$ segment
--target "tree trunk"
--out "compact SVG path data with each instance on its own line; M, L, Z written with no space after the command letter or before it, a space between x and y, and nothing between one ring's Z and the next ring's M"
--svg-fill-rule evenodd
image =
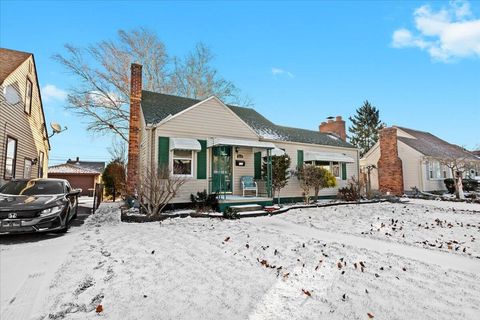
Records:
M465 199L464 193L463 190L462 176L460 173L457 178L456 193L457 200L458 199Z

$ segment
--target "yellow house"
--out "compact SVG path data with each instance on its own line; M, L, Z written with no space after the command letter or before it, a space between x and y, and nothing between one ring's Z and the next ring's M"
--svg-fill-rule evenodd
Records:
M4 48L0 48L0 185L13 178L46 178L48 170L48 155L50 147L36 69L35 62L33 54Z

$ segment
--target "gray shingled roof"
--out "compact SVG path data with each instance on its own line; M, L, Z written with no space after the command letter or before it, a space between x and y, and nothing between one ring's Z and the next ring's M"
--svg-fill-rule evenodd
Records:
M92 170L101 174L102 174L105 168L105 162L85 161L77 160L78 158L73 160L69 159L67 160L67 164L71 164L84 169Z
M99 175L100 173L98 171L86 168L81 167L68 163L64 164L62 164L49 167L48 169L48 173L51 174L74 174L93 175Z
M452 158L450 157L459 158L464 158L472 160L479 160L471 153L456 145L451 144L435 136L430 133L396 126L399 129L416 138L415 139L404 137L398 137L399 140L426 156L438 158Z
M252 108L249 108L227 105L230 109L246 123L260 136L266 139L325 145L353 148L356 148L348 143L334 136L316 131L304 129L281 126L274 124ZM174 115L201 101L199 100L158 93L147 91L142 91L142 108L145 120L147 124L156 124L170 115Z

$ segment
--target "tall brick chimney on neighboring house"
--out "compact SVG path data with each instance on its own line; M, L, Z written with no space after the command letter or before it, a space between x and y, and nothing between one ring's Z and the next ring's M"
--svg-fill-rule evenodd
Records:
M140 107L142 95L142 65L133 63L131 66L131 77L130 100L129 138L128 154L127 177L127 195L134 195L136 191L136 187L138 179L140 143Z
M397 129L393 127L381 129L380 132L380 158L378 162L378 170L379 190L382 192L389 192L395 195L402 195L404 192L402 162L398 155L397 136Z
M335 120L331 119L328 120L328 122L322 122L319 127L320 132L325 133L332 133L336 135L342 139L344 141L346 141L346 136L345 121L341 119L343 118L340 116L336 116Z

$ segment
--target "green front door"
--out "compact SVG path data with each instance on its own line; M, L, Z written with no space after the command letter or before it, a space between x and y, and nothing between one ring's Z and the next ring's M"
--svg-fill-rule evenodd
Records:
M212 160L212 191L219 193L232 193L232 146L219 146L212 148L213 159Z

